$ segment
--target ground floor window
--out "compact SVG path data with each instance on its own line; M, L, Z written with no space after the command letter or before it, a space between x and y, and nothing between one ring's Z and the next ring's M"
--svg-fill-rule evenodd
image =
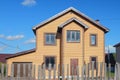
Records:
M51 67L54 68L55 60L55 56L45 56L45 65L47 69L49 66L50 63L51 65Z
M94 63L93 66L94 64L94 69L96 69L97 65L96 67L97 63L96 65L97 59L97 57L90 57L91 63L91 69L92 67L92 62L94 62Z

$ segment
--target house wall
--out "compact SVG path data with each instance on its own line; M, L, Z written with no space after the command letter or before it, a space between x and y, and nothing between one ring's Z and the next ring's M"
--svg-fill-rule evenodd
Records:
M90 57L93 56L97 56L97 60L100 62L104 62L104 32L96 26L92 24L76 14L72 12L69 12L64 15L59 17L59 18L52 20L51 22L44 25L40 28L36 30L36 52L16 57L8 59L7 62L8 64L12 64L10 63L14 62L28 61L28 62L32 61L33 63L34 64L39 65L37 64L42 65L44 62L44 56L56 56L56 64L59 64L60 62L60 39L57 39L56 41L56 45L45 45L44 42L44 34L47 33L57 33L58 26L68 20L73 17L75 17L85 24L89 27L88 29L84 31L84 28L81 26L73 22L68 25L67 25L63 28L62 37L62 43L63 63L66 64L70 64L70 59L73 58L79 58L79 65L81 66L83 63L83 56L84 58L84 62L88 63L89 61L90 63ZM80 43L67 43L66 40L66 30L80 30L81 37L80 38ZM93 33L97 34L98 39L97 40L97 46L93 47L94 46L90 46L90 34L95 34Z
M116 47L116 62L120 63L120 56L119 58L120 54L120 46Z

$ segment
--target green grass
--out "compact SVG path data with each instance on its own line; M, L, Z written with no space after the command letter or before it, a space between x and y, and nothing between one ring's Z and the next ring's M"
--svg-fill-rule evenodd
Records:
M107 71L107 77L114 78L115 73L110 71Z

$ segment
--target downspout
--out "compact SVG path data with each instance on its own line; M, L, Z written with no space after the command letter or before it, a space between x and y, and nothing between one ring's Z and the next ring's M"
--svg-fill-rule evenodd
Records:
M85 52L84 54L85 50L85 46L84 42L85 38L84 36L85 34L85 30L83 28L83 36L82 34L83 38L83 43L82 41L83 50L82 57L83 55L82 60L84 66L85 60L84 62L84 58Z

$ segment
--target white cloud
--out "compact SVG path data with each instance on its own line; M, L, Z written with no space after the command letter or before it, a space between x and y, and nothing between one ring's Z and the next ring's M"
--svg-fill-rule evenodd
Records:
M0 46L0 51L4 50L4 49L8 47L6 46Z
M33 38L31 39L30 39L26 41L25 40L25 44L31 44L36 42L36 40L37 39Z
M111 52L109 53L115 53L116 51L115 52L115 47L114 47L111 45L107 46L105 48L105 53Z
M24 35L17 35L11 36L12 35L5 37L7 40L15 40L24 38Z
M0 34L0 38L4 38L5 36L2 34Z
M21 4L25 6L32 6L36 4L36 0L24 0Z

